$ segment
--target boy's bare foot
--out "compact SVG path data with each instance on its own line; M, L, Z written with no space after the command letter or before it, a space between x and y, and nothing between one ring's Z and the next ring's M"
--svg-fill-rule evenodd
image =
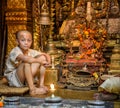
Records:
M32 90L30 90L30 94L31 96L38 95L46 94L47 92L46 93L45 89L41 88L35 88Z
M49 92L49 90L47 86L41 85L40 86L39 81L37 81L37 83L36 87L41 88L42 88L47 92Z
M40 86L40 88L43 88L46 92L50 92L49 91L48 87L44 86Z

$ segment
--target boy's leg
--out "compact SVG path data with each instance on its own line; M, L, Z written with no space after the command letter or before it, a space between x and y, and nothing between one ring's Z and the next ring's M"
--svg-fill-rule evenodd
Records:
M37 64L38 63L34 63L33 65L32 63L32 71L40 71L39 72L39 77L38 75L39 79L39 87L42 88L40 87L45 88L46 91L48 91L48 88L44 86L44 81L45 73L46 69L44 65L40 65L39 63L39 68ZM43 56L39 56L39 60L40 58L42 62L43 60L43 62L46 61L46 57L42 55ZM34 73L36 72L32 72ZM38 70L36 70L36 69L37 69Z
M46 69L44 66L41 66L40 68L40 72L39 85L40 88L44 88L48 93L49 90L44 84L45 73Z
M34 72L38 72L39 70L39 76L40 74L39 79L39 84L40 88L42 86L44 86L44 80L45 72L46 68L41 64L38 65L38 63L33 63L32 66L32 71L35 76L37 74ZM46 57L43 55L36 57L38 58L42 61L44 61L42 62L46 61Z
M31 64L27 63L24 63L20 65L17 71L17 74L19 78L21 81L22 82L24 82L26 78L29 88L30 88L30 93L31 95L44 94L47 92L43 90L45 89L36 88L34 85L33 78L33 74L31 69L31 67L32 69Z
M17 74L21 82L24 83L25 81L26 79L28 84L28 85L31 91L34 87L33 78L31 70L31 64L26 63L22 63L18 68L17 70Z
M43 66L41 66L40 69L40 85L39 83L40 87L42 87L44 86L44 80L46 68Z

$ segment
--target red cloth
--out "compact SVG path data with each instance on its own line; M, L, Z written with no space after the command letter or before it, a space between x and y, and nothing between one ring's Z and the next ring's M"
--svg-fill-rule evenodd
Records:
M95 59L79 59L81 60L73 59L66 59L65 62L68 63L76 63L80 64L83 63L81 64L87 63L91 63L96 64L97 62L97 60Z

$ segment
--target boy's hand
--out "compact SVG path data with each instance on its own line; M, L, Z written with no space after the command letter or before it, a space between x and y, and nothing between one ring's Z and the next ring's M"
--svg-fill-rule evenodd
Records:
M50 66L50 65L47 61L43 61L42 64L43 65L46 67Z

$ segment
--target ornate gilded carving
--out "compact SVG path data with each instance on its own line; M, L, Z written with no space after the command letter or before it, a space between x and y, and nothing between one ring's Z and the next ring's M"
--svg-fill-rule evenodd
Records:
M13 23L11 24L16 23L20 23L18 24L23 23L24 23L28 20L27 17L27 12L25 11L20 12L18 11L11 11L6 13L6 17L7 23Z
M16 23L22 24L20 23L29 23L26 21L31 21L32 19L31 15L32 17L32 11L30 14L31 8L30 10L30 5L26 4L26 0L9 0L7 3L7 8L6 17L7 23L13 23L11 24Z
M40 12L40 4L39 0L34 0L33 3L32 11L33 10L32 12L33 16L33 42L34 40L33 44L33 48L39 50L40 48L40 26L39 22Z
M14 46L16 46L16 40L15 35L16 31L23 29L26 29L26 26L24 25L11 25L13 26L9 25L8 26L8 40L7 51L7 55L9 53Z
M98 18L105 17L108 11L108 7L110 2L108 1L110 0L102 0L104 1L100 0L100 1L95 0L91 0L92 6L92 7L94 11L93 14L94 12L94 16L96 16ZM81 6L86 7L86 3L90 0L79 0L78 5L77 3L77 7Z
M18 9L22 8L26 9L26 0L7 0L7 8L9 9L13 9L13 11L16 7Z
M7 50L7 54L9 53L12 48L16 46L16 42L15 35L16 31L23 29L26 29L32 31L32 15L31 15L32 13L30 9L31 4L29 3L31 3L30 1L27 5L26 2L26 0L8 0L7 3L6 15L6 19L8 31L8 37Z
M50 11L51 21L51 25L50 32L51 30L51 35L55 34L55 17L56 13L55 4L55 0L51 0L50 5L51 3Z

